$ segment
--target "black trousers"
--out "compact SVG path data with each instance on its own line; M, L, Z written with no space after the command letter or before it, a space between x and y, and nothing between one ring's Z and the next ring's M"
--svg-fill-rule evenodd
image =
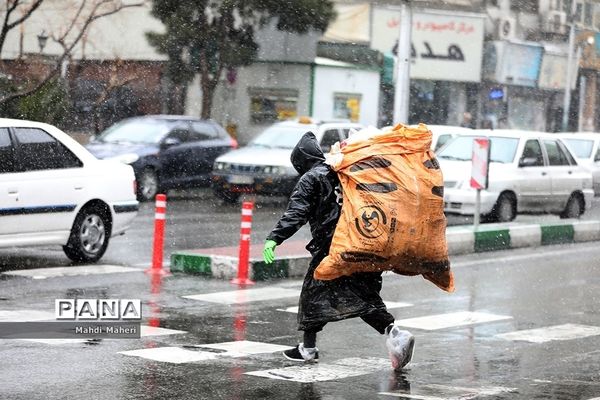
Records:
M385 328L391 324L393 324L395 319L389 312L382 310L377 310L359 317L381 334L385 334ZM321 324L323 325L304 331L304 341L303 343L304 347L311 348L316 347L316 337L318 332L322 330L326 323Z

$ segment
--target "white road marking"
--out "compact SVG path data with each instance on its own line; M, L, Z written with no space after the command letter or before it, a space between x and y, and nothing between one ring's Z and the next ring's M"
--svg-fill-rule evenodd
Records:
M396 392L378 392L379 395L391 396L400 398L422 400L462 400L477 399L481 397L492 396L496 396L503 393L508 393L516 391L516 388L498 387L490 387L474 388L458 387L434 384L413 385L411 387L411 392L432 392L436 395Z
M281 299L284 298L298 298L300 294L299 290L274 287L270 288L265 288L241 290L230 291L195 295L181 296L184 298L230 305L231 304L241 304L250 302Z
M27 277L34 279L43 279L68 276L79 276L114 273L135 272L140 272L143 270L136 268L126 267L115 265L85 265L81 266L62 267L46 268L42 268L22 270L10 271L3 272L4 275Z
M195 347L203 348L207 348L221 350L223 350L227 353L222 353L222 355L226 355L231 357L240 356L244 356L256 354L273 353L290 349L292 347L287 346L265 343L241 340L243 341L236 341L230 342L198 345Z
M508 340L517 341L525 341L535 343L542 343L559 340L567 340L578 339L587 337L600 335L600 327L572 324L565 324L561 325L540 328L527 330L523 330L494 335L497 337Z
M141 332L140 330L141 337L156 336L161 336L177 334L182 334L187 333L186 331L176 330L164 328L149 326L145 325L141 325Z
M156 348L151 348L136 350L119 352L119 354L144 358L161 362L165 362L177 364L201 361L210 360L217 358L217 354L212 352L207 352L188 350L177 347L158 347Z
M55 315L51 312L26 309L21 310L0 310L0 322L19 322L42 321L55 320Z
M480 312L461 311L463 312L458 312L405 319L396 321L396 324L404 327L428 330L436 330L450 328L473 325L476 324L494 322L504 320L512 319L511 316L498 315Z
M510 255L503 257L499 257L479 258L475 260L452 262L450 267L455 268L475 266L486 266L499 263L513 263L513 262L540 258L544 259L551 258L555 256L562 256L573 253L580 254L583 252L597 252L597 247L589 247L579 243L576 248L572 248L559 250L547 250L536 252L530 254Z
M386 301L384 300L387 309L401 308L410 307L414 305L410 303ZM291 306L293 307L289 307L282 309L277 309L277 311L279 311L297 314L298 312L299 307L297 306Z
M305 364L283 368L249 372L244 374L259 377L282 380L305 383L335 380L368 374L385 369L391 369L390 361L386 359L376 358L349 358L347 359L342 359L330 364Z
M75 344L84 343L88 341L88 339L19 339L19 340L39 343L51 345L73 344Z

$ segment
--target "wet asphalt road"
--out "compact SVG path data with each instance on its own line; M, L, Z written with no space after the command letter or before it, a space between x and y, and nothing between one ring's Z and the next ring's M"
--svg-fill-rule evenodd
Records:
M0 311L40 310L53 313L55 298L141 298L144 306L144 322L183 333L129 340L106 340L77 343L51 344L19 340L0 340L0 399L380 399L409 398L429 400L450 399L543 399L586 400L600 397L600 335L595 331L589 336L543 342L515 341L497 335L569 324L572 331L600 328L600 249L596 243L576 244L453 257L457 287L455 294L446 294L422 279L385 274L382 295L385 301L411 303L405 308L389 308L398 320L459 312L478 312L502 319L463 326L448 326L433 330L410 327L418 342L412 364L401 374L394 374L387 363L383 338L359 319L329 324L319 336L320 367L334 379L310 383L292 382L293 372L276 372L280 379L258 377L246 373L294 366L276 351L232 358L218 354L213 360L174 363L124 355L119 352L170 347L169 355L182 351L188 356L208 351L201 346L243 339L268 344L295 345L299 337L295 327L295 314L279 310L297 305L297 296L229 305L188 299L181 296L236 290L230 283L179 274L154 283L141 271L150 261L153 206L145 203L130 233L113 241L102 263L138 268L132 272L39 279L0 275ZM221 206L203 193L196 197L182 196L169 202L166 254L175 249L236 245L239 235L239 206ZM0 271L69 265L59 249L0 250ZM262 201L255 211L252 242L261 242L283 210L284 204ZM256 288L299 290L301 280L284 280L258 283ZM308 238L309 232L303 229L296 238ZM553 217L526 216L522 218L534 220ZM301 366L309 372L315 367Z

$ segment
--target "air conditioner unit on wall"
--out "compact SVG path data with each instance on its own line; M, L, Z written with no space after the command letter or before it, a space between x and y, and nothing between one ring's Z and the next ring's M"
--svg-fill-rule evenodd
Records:
M499 40L507 40L516 39L516 19L511 17L500 17L497 22L497 26L496 35Z
M565 12L559 11L550 11L546 16L542 24L542 30L547 33L566 34L567 30L567 16Z

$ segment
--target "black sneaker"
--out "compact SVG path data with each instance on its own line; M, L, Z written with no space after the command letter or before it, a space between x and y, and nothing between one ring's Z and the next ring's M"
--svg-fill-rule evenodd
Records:
M283 352L284 357L289 360L299 362L318 362L319 357L317 348L312 348L308 349L304 347L302 342L295 347L291 349L287 350Z

